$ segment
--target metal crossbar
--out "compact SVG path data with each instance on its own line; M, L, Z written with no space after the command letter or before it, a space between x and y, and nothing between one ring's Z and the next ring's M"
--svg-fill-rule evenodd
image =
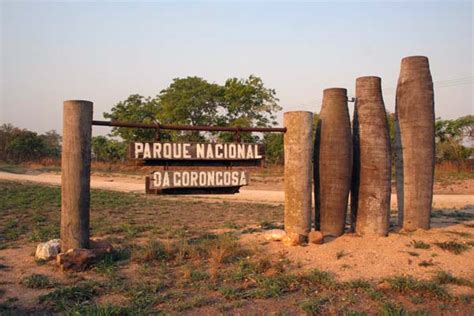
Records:
M253 127L232 127L210 126L188 125L176 125L154 124L139 123L119 121L103 121L93 120L91 125L100 126L122 127L131 128L135 128L152 129L161 130L202 131L217 131L240 132L277 132L284 133L288 130L285 128L275 128Z

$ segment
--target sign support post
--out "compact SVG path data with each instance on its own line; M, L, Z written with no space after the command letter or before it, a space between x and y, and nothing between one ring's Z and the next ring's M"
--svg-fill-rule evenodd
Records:
M61 165L61 181L62 185L61 190L61 226L60 230L61 246L61 251L65 252L70 249L75 248L89 248L89 219L90 197L90 175L92 120L93 116L93 103L89 101L77 100L64 101L63 110L63 135Z
M313 147L312 140L312 113L304 111L284 112L284 125L287 130L284 137L284 181L285 201L284 220L286 235L286 242L291 245L298 245L306 241L311 228L312 188L312 151Z

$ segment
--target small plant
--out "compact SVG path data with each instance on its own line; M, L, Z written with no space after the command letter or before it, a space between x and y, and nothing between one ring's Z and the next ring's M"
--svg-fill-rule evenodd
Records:
M382 316L403 316L407 315L407 313L405 309L401 306L388 302L390 303L385 303L381 308L379 312L379 315Z
M273 223L265 221L263 222L261 222L260 225L261 229L266 230L277 229L281 229L284 227L281 225L277 225Z
M338 287L339 285L332 274L326 271L322 271L317 269L315 269L303 276L304 279L317 286L319 286L330 289L334 289Z
M436 275L433 280L439 284L453 284L457 285L473 287L474 289L474 282L470 280L456 277L445 271L438 271Z
M261 276L257 278L257 288L248 294L256 298L266 298L277 297L292 291L296 289L297 284L295 276L287 274L281 274L271 277Z
M226 222L225 224L224 222L224 227L230 229L240 229L241 227L241 226L233 222Z
M419 255L419 253L414 252L410 251L406 252L411 256L418 257Z
M468 232L449 231L446 232L446 233L455 235L459 236L463 238L468 238L472 237L472 234Z
M97 272L105 274L111 274L115 272L117 268L118 263L122 261L127 260L130 258L131 253L130 249L124 248L122 249L115 249L111 252L104 255L102 259L97 263L95 264L95 268Z
M209 274L207 272L198 270L192 270L190 274L190 280L194 282L197 282L208 279L209 278Z
M446 299L451 298L449 294L439 283L432 281L418 280L410 276L394 276L386 280L393 289L401 293L417 293L435 297L442 299Z
M139 248L135 249L133 255L137 260L142 262L159 261L170 259L171 253L167 251L167 249L164 244L160 241L156 240L150 240L147 245L143 248Z
M126 308L109 304L103 305L91 304L93 305L86 304L84 305L76 305L69 309L68 308L67 314L73 316L87 315L106 316L115 316L128 315L132 313Z
M449 217L455 218L459 220L460 221L467 221L473 219L474 219L474 214L469 213L467 212L459 211L455 210L454 212L445 213L442 215Z
M75 305L90 301L97 293L96 288L90 284L85 284L83 285L59 288L45 295L39 297L40 302L50 302L54 308L58 308L63 310L71 307Z
M420 304L424 303L424 301L423 297L419 296L412 296L411 298L410 296L410 301L414 304Z
M214 302L210 299L199 295L193 297L190 301L183 302L176 305L175 308L178 311L184 311L193 308L201 307L207 305L211 304Z
M234 237L230 235L223 235L218 238L214 240L209 241L206 245L203 245L202 252L207 256L209 260L210 272L211 277L216 278L219 270L220 270L221 265L230 263L235 262L248 255L249 251L246 249L242 248L240 244L236 241Z
M300 308L308 315L316 315L321 314L325 306L329 301L329 299L324 297L320 298L315 298L304 301L300 304Z
M434 264L431 259L429 260L425 260L421 261L418 265L422 267L426 267L433 266Z
M435 242L434 244L440 248L444 250L449 251L457 255L461 254L462 253L470 248L469 245L455 241L449 241L445 242Z
M27 287L30 288L37 289L41 289L50 288L54 287L54 282L52 282L48 276L41 274L33 274L31 275L26 277L22 279L21 283Z
M411 245L416 249L429 249L430 247L430 245L429 244L419 240L412 240Z
M343 250L341 250L337 252L336 255L336 259L338 260L347 255L347 253Z
M245 293L243 289L242 288L234 287L222 287L224 288L220 288L219 291L225 298L229 300L233 300L237 299L242 298L245 296Z
M367 314L364 312L352 310L346 310L342 312L342 316L364 316Z
M362 279L356 279L354 280L348 281L344 283L343 282L343 287L351 289L364 289L364 290L368 289L372 287L370 283L366 280Z

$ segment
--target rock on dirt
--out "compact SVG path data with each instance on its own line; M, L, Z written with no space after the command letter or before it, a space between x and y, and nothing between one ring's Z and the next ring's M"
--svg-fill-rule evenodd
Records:
M60 239L52 239L54 240L50 240L47 242L38 244L35 255L36 260L49 260L53 259L57 256L60 251Z
M265 233L265 239L267 240L280 241L284 238L286 234L284 230L280 229L273 229L266 232Z
M283 239L282 240L283 244L286 246L296 246L304 244L307 242L307 237L299 234L297 233L287 233Z
M113 251L113 247L109 241L94 238L90 240L90 249L86 249L80 248L70 249L64 253L59 254L56 258L56 262L62 271L82 271L86 270L89 266L96 262L100 260L104 255Z
M311 231L308 236L308 239L310 243L317 244L323 244L324 238L323 234L319 231Z

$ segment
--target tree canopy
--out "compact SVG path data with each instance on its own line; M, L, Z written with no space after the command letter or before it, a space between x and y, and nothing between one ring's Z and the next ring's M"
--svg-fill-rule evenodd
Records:
M245 127L255 126L266 127L276 125L275 113L281 110L274 89L266 88L261 78L251 75L246 79L230 78L222 85L211 83L200 77L175 78L167 89L161 90L159 94L154 98L137 95L131 95L127 100L120 102L112 108L110 113L104 113L104 117L114 120L121 120L150 123L198 125L240 126ZM142 140L149 140L155 137L154 131L146 130L119 128L113 128L112 134L120 137L127 141ZM175 140L202 140L203 136L196 132L169 132L164 134ZM234 136L228 133L221 133L217 136L225 141ZM241 136L244 141L256 141L255 137L246 134Z

